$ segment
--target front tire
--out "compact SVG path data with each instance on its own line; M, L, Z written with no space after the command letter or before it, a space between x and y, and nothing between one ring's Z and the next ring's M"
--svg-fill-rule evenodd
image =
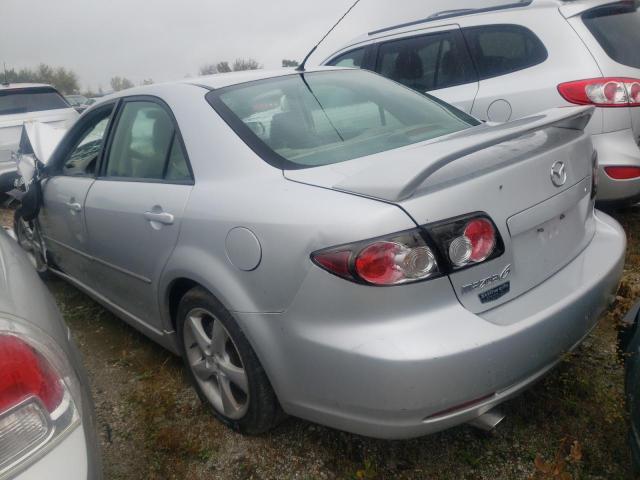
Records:
M188 377L201 400L210 407L213 413L220 421L234 430L247 434L261 434L273 428L279 422L283 415L276 396L266 375L247 339L230 313L208 292L199 286L186 293L180 302L177 314L178 335Z
M38 232L34 225L33 221L29 222L24 219L19 209L14 212L14 233L20 247L24 250L40 277L44 280L49 278L47 264L42 253Z

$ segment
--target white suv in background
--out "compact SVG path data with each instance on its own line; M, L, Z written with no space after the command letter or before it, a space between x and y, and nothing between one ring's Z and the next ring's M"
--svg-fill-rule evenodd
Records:
M527 0L495 7L454 10L437 13L428 18L371 32L357 38L325 60L322 64L370 69L414 89L431 94L484 121L505 122L553 107L574 104L597 106L596 111L588 127L599 155L599 202L624 203L640 199L640 14L638 1L584 0L569 1L553 0Z
M15 163L11 159L11 152L16 150L19 144L23 123L31 121L35 121L52 125L67 130L75 121L79 115L56 89L50 85L21 83L11 84L0 84L0 194L11 188L15 174Z

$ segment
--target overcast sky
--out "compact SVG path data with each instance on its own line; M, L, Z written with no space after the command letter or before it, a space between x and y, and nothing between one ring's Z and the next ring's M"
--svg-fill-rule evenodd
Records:
M6 62L8 68L33 67L42 62L72 69L79 75L82 88L109 89L109 79L114 75L125 76L137 83L148 77L157 82L197 75L199 67L204 64L244 57L254 58L267 68L279 67L283 58L300 60L351 4L353 0L58 0L0 0L0 62ZM312 59L309 64L318 62L349 40L371 29L427 16L439 10L504 2L500 0L363 0Z

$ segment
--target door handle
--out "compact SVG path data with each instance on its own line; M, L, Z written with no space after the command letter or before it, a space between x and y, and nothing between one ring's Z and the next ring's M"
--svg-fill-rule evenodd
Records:
M70 201L72 202L67 202L66 205L72 212L74 212L78 213L82 211L82 207L80 203L74 202Z
M172 214L165 212L154 212L150 211L144 213L144 218L150 222L154 222L159 223L165 225L172 225L174 222L174 217Z

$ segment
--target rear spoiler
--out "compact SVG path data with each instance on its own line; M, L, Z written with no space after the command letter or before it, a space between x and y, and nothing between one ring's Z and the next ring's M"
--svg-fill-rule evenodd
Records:
M405 150L403 157L394 162L393 168L386 168L382 175L379 163L370 157L368 164L363 164L356 174L349 175L334 185L334 189L349 192L369 191L371 196L394 202L405 200L413 194L423 182L440 169L461 158L491 147L549 127L583 131L589 122L595 109L591 106L555 108L514 121L496 126L481 126L454 134L441 140L425 145L416 145ZM415 148L423 148L425 155L416 154Z
M608 5L623 5L639 7L640 5L640 0L580 0L568 3L567 3L559 8L560 13L566 18L572 18L592 9Z

